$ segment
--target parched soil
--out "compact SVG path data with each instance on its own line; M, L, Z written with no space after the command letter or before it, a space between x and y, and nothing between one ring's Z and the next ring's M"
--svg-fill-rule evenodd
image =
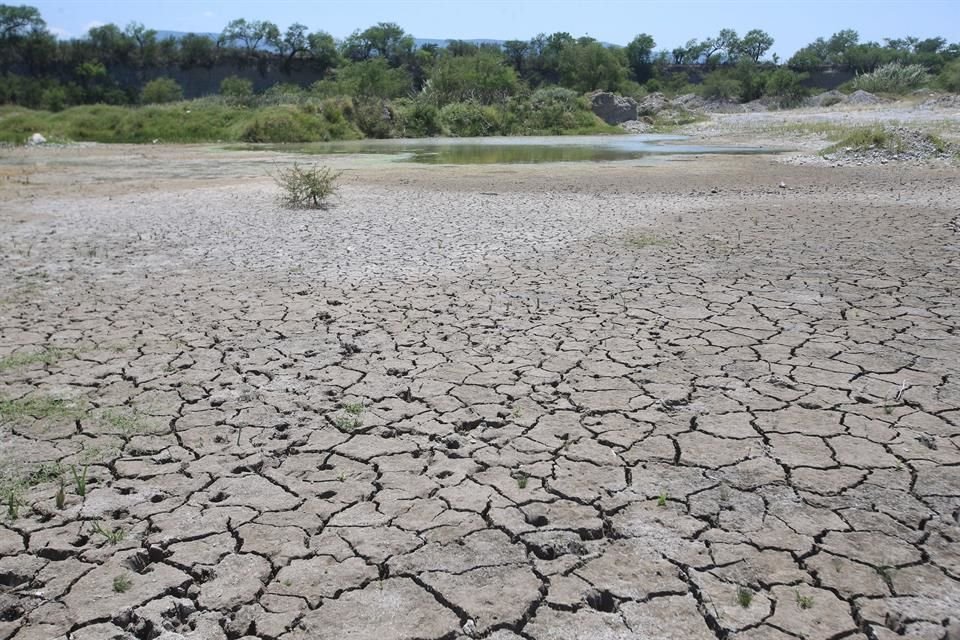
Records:
M769 157L695 157L646 167L630 163L517 167L417 167L346 158L342 198L327 212L284 211L266 171L292 158L199 148L99 147L0 151L0 458L5 490L0 523L0 639L517 639L953 640L960 635L960 174L950 166L817 167L784 165Z

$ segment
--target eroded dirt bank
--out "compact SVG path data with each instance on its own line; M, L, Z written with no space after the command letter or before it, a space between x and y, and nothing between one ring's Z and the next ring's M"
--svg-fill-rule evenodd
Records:
M522 167L419 168L348 159L341 202L325 213L281 211L264 168L290 159L189 148L96 147L5 151L0 163L0 457L7 489L0 532L0 638L279 639L355 638L702 639L960 638L960 181L955 167L790 167L767 157L690 158L649 168L626 164Z

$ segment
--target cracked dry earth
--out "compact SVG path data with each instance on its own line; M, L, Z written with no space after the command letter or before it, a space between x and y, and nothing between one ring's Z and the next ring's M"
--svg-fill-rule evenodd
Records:
M281 211L261 157L196 149L101 148L8 151L3 183L0 426L5 493L0 531L0 639L531 639L960 639L960 228L960 182L954 169L786 167L762 157L708 157L644 167L627 164L469 168L350 164L340 203L325 213Z

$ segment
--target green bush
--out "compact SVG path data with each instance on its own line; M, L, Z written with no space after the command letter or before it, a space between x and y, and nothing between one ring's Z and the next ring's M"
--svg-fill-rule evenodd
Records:
M499 134L500 118L497 110L491 107L485 107L475 102L450 103L440 110L440 121L445 133L452 136L465 137L490 136Z
M784 68L779 68L768 75L764 90L765 95L776 98L781 107L795 106L800 103L808 93L807 89L801 84L805 76Z
M874 72L858 75L852 83L854 90L862 90L875 93L904 94L927 83L929 79L925 68L920 65L905 65L895 62L878 67Z
M337 179L341 176L341 172L337 172L326 166L317 166L309 168L302 168L295 163L292 168L281 170L273 177L283 191L281 201L290 208L304 208L319 209L328 207L329 199L338 191Z
M53 112L58 112L63 110L68 105L68 98L67 91L61 86L57 85L49 88L43 91L41 99L42 106L47 110Z
M220 83L220 95L232 100L240 102L247 100L253 95L253 85L252 81L234 75L226 78Z
M392 130L392 114L387 104L384 100L374 98L354 99L353 116L355 126L366 136L372 138L387 138L391 136Z
M402 99L393 102L393 110L395 118L395 128L397 133L404 137L426 137L439 135L442 131L439 108L423 99Z
M162 77L149 81L144 87L141 96L141 101L145 104L159 104L180 101L183 97L182 87L174 80L170 78Z
M699 88L699 92L704 98L714 100L730 100L739 97L741 90L741 83L736 79L730 76L726 71L718 70L707 74Z
M945 66L938 78L938 84L945 90L954 93L960 93L960 58Z

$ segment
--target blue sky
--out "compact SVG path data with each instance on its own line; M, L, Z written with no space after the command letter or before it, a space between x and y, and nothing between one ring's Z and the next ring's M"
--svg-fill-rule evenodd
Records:
M49 26L64 38L82 35L90 26L110 22L123 25L136 20L158 30L219 32L231 18L268 19L284 28L295 20L340 38L379 21L397 22L408 32L419 38L458 38L527 39L540 32L568 31L576 36L588 35L606 42L624 44L639 32L653 34L659 48L672 48L694 37L701 39L729 26L742 33L752 28L763 28L776 38L774 51L785 57L817 37L850 27L860 31L862 41L909 35L922 37L943 36L951 42L960 42L960 0L520 0L350 0L304 1L282 0L86 0L6 0L11 4L25 3L40 9Z

